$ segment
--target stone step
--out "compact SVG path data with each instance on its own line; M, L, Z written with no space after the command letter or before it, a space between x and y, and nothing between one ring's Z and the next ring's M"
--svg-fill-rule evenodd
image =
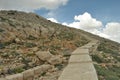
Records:
M72 52L72 55L80 55L85 54L89 54L89 49L87 49L77 48L76 50Z
M98 43L92 42L87 44L85 45L96 45Z
M89 49L93 46L91 45L86 45L81 47L83 49Z
M78 63L76 64L70 64L64 69L62 74L61 75L58 80L98 80L96 72L92 63L80 63L82 64Z
M79 48L81 48L88 49L98 44L96 42L92 42L90 43L89 43Z
M90 56L88 55L72 55L69 60L69 63L75 63L88 62L92 62L92 60Z

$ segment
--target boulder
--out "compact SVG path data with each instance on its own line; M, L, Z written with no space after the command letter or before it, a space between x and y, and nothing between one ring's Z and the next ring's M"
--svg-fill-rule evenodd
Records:
M39 51L35 53L38 57L40 60L44 61L48 61L53 55L48 51Z
M52 56L48 61L49 63L53 65L60 64L62 63L62 58L59 56Z
M45 64L41 66L42 68L43 73L44 72L49 70L53 68L53 66L48 64Z

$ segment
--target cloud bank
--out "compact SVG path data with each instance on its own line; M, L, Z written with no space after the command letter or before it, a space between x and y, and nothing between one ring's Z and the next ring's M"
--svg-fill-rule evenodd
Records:
M109 35L110 39L114 40L118 42L120 42L120 23L114 22L110 22L109 24L108 22L103 30L103 33L107 35Z
M63 6L67 4L68 0L0 0L0 10L15 10L26 11L30 12L28 11L32 11L43 8L49 10L57 9L58 7Z
M120 43L120 23L118 22L110 22L105 25L102 24L102 22L92 17L90 13L86 12L81 15L74 16L74 21L71 23L67 23L65 22L61 24L71 27L74 27L75 28L84 30L89 32L100 36L106 38L116 41ZM54 21L53 20L58 22L58 21L54 19L50 21Z

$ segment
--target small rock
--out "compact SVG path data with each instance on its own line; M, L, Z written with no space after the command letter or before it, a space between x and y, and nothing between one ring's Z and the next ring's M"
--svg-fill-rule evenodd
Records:
M16 38L15 41L16 43L20 43L22 41L18 38Z
M48 64L45 64L41 66L42 68L43 73L44 72L49 70L53 68L54 67Z
M32 48L33 51L37 51L38 49L38 47L36 47Z
M63 59L63 63L67 63L68 61L65 56L64 58L63 56L62 61Z

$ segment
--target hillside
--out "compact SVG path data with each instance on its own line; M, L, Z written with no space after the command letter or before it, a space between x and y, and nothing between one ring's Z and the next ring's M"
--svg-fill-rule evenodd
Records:
M44 78L45 77L45 80L57 80L61 72L67 64L70 54L71 56L72 51L76 49L78 47L80 47L90 42L95 40L99 41L99 43L97 49L91 55L93 60L95 64L95 67L97 71L99 78L99 80L120 80L120 44L116 42L103 38L97 36L81 30L67 27L60 24L54 23L48 20L33 13L29 13L14 11L0 11L0 73L1 73L0 77L2 77L8 75L19 73L31 68L42 65L47 64L53 67L55 71L51 71L53 72L51 74L57 75L53 77L52 78L53 75L48 76L47 72L42 73L39 78L43 77ZM44 59L35 54L41 51L42 52L50 53L50 55L55 56L50 59ZM46 56L45 54L43 57ZM47 76L48 79L46 79ZM51 64L54 63L56 64Z

